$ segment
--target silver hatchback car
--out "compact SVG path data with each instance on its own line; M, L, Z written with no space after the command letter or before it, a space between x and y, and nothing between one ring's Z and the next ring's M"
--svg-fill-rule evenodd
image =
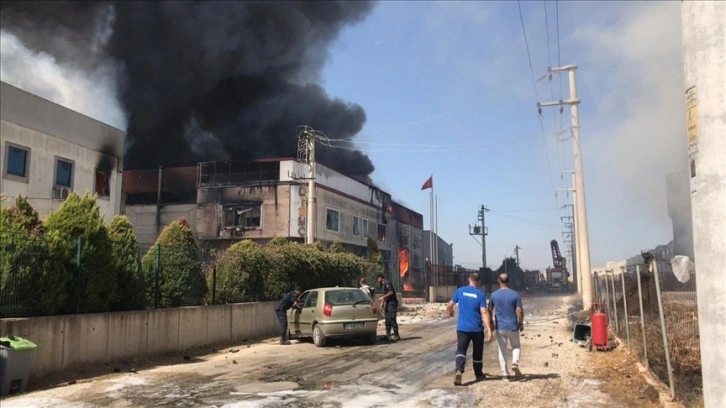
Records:
M363 337L368 344L374 344L376 340L377 328L379 318L377 309L368 292L358 288L346 287L334 287L312 289L302 293L298 299L301 309L292 309L288 310L289 332L289 338L312 337L314 344L319 347L324 346L328 338L335 337Z

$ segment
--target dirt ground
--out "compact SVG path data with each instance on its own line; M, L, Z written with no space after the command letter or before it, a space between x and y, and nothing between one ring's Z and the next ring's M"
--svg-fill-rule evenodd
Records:
M643 378L630 354L621 346L609 351L593 351L572 342L572 327L566 316L574 300L566 296L524 296L525 328L522 338L521 378L506 382L501 380L495 342L486 345L484 363L487 380L477 382L472 373L470 355L461 388L453 385L455 342L455 320L448 317L443 304L405 305L399 316L402 341L394 344L381 340L372 347L356 341L334 341L329 347L317 348L309 341L294 341L291 346L279 346L273 338L191 353L98 366L33 380L30 393L1 400L2 407L124 407L147 406L261 407L463 407L476 406L523 407L660 407L659 392Z

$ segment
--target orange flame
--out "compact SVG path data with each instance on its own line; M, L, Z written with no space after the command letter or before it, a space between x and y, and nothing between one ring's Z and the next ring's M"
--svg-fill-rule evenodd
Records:
M408 248L404 248L399 251L399 275L403 284L403 290L408 291L414 290L413 283L409 276L409 252Z

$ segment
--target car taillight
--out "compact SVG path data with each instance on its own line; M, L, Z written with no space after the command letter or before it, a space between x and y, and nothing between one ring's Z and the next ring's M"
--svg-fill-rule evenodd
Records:
M323 313L326 317L330 317L332 313L332 311L333 305L329 303L326 303L323 308Z

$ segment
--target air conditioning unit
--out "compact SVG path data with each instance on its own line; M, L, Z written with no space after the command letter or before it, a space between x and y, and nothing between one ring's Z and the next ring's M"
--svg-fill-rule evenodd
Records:
M71 189L67 187L57 186L52 189L52 198L55 199L63 200L67 198L68 196L72 191Z

